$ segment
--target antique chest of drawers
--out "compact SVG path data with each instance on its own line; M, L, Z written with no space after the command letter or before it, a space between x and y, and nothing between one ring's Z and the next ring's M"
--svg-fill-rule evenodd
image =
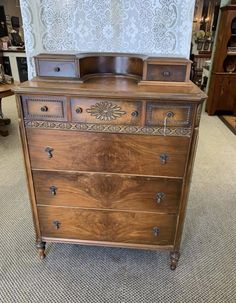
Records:
M179 251L196 145L202 103L206 97L189 79L190 61L182 59L164 59L124 54L95 54L62 55L43 54L35 57L37 77L15 88L19 113L20 127L29 191L36 234L36 243L41 259L45 257L45 242L73 243L144 249L164 249L170 252L170 261L171 269L175 269L179 258Z

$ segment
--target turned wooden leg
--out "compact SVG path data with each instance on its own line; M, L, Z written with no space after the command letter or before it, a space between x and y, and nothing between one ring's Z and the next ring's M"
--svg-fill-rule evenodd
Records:
M44 242L40 241L42 242L37 242L36 245L36 247L38 250L41 261L42 260L46 257L45 252L45 248L46 242Z
M170 254L170 266L171 270L175 270L177 266L180 256L180 253L176 251L172 252Z

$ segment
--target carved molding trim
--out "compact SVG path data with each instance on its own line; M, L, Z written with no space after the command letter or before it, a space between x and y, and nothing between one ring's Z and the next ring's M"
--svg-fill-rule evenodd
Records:
M87 109L86 110L87 113L90 113L91 116L95 116L97 120L98 119L102 121L108 121L115 120L123 115L127 114L126 113L125 111L122 111L120 106L111 102L106 101L102 101L100 102L99 102Z
M117 133L132 134L148 135L161 136L183 136L190 137L192 132L192 128L172 128L156 127L140 126L114 125L94 124L80 123L60 122L38 121L25 120L24 122L27 129L28 128L54 129L74 131L93 132Z

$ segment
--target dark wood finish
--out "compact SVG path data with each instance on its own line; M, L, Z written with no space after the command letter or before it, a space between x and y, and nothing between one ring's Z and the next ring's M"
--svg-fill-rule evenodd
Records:
M22 104L24 111L24 118L34 120L34 119L38 120L61 121L66 121L67 119L67 114L66 99L65 97L53 96L22 96Z
M10 96L14 94L11 90L13 87L13 85L5 84L0 84L0 136L4 136L4 137L9 135L8 131L5 127L11 123L11 121L10 119L5 117L2 110L2 98L4 98Z
M146 213L129 212L85 210L74 208L69 208L67 209L59 207L38 207L39 215L39 219L41 227L42 235L48 237L79 239L116 242L133 243L167 245L173 244L175 231L175 226L177 218L176 215L144 214ZM159 230L155 231L156 226Z
M236 91L235 87L236 79L236 74L232 75L226 74L220 75L222 74L212 74L211 85L209 91L209 98L207 108L207 110L209 114L217 112L219 113L230 112L236 115ZM211 105L213 110L212 112L210 109Z
M187 67L183 65L184 66L178 65L179 66L163 65L159 65L157 69L154 64L148 64L147 69L147 80L154 81L164 81L181 82L185 81Z
M210 116L219 113L229 112L234 115L236 115L236 88L235 84L236 78L236 52L231 52L228 47L235 46L235 33L233 32L232 25L234 22L236 25L236 5L228 5L221 8L221 12L219 24L218 34L216 38L216 45L215 52L212 63L212 69L210 79L209 88L208 90L209 94L206 106L206 110Z
M138 135L114 134L90 133L80 132L75 135L73 132L35 129L28 129L27 133L31 163L33 169L41 168L42 169L56 169L76 171L107 172L142 175L155 175L164 176L183 177L189 142L189 138L185 137L153 137ZM161 154L167 154L167 159L165 164L160 159ZM48 146L53 150L51 158L45 150Z
M143 59L144 58L130 55L115 55L107 54L105 55L91 54L86 56L80 55L79 63L80 69L80 74L81 78L87 79L88 76L99 74L107 74L128 75L133 76L139 79L142 77L143 67Z
M206 97L193 83L189 82L188 72L191 61L182 59L151 58L124 54L93 54L63 55L43 54L36 57L37 75L40 61L57 63L71 61L76 62L77 76L72 79L63 75L59 77L37 77L15 89L20 120L20 129L36 236L37 247L41 258L45 257L45 242L78 243L82 244L147 249L161 249L171 251L170 266L175 270L179 257L179 252L195 151L202 103ZM147 62L155 65L157 70L160 66L186 66L185 82L147 81Z
M148 58L144 63L144 67L143 78L144 82L149 81L153 81L176 82L187 82L189 81L191 66L191 61L186 59L178 58L175 59L171 58Z
M96 173L76 173L33 171L36 197L38 205L45 205L90 208L117 209L124 210L147 211L165 213L176 213L178 210L182 184L182 180L161 178L135 176L129 175L104 174Z
M109 124L132 125L141 125L142 109L142 102L140 101L133 102L127 101L121 100L123 101L104 99L97 99L75 98L71 98L71 111L72 121L76 122L89 123Z

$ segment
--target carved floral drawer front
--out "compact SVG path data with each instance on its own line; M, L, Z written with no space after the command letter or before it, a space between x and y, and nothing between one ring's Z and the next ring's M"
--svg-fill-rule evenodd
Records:
M72 98L71 101L72 121L75 122L89 123L102 124L108 124L131 125L141 125L142 101L120 101L109 99L96 99L76 98Z
M93 173L81 173L55 172L33 171L35 190L38 205L44 205L95 208L111 209L149 211L154 212L170 212L174 213L178 211L180 197L182 185L182 180L148 177L122 175Z
M47 60L38 60L37 62L37 66L38 76L49 77L68 77L73 78L77 76L77 72L76 61L70 60L72 61L67 61Z
M87 240L116 242L157 245L159 244L166 245L172 245L174 241L175 232L177 217L176 215L166 215L149 213L133 212L106 211L96 210L84 210L77 208L51 207L44 206L38 206L39 220L43 237L65 238Z
M146 125L148 126L152 126L175 127L180 127L185 128L190 127L192 123L193 109L191 105L190 104L170 103L169 104L165 102L147 102L146 113Z
M25 119L34 120L36 119L41 120L54 121L52 120L59 121L65 121L67 120L67 116L66 97L54 96L22 96L21 99L23 105L24 117Z
M143 175L183 177L184 175L189 143L189 138L185 137L152 137L143 135L109 134L100 133L72 132L55 130L27 129L28 144L32 169L56 169L74 171L105 172Z

